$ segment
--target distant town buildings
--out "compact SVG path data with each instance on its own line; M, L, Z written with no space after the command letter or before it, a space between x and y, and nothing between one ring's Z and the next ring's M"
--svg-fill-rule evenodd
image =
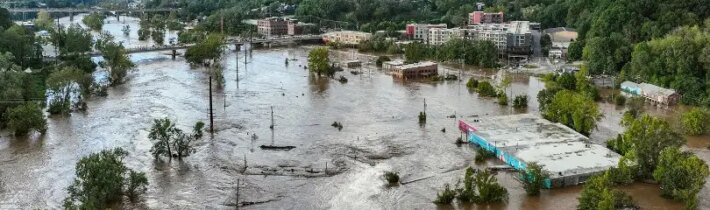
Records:
M286 35L288 32L288 20L284 18L276 17L269 17L271 18L266 18L258 20L257 21L257 32L262 35L267 36L271 36Z
M438 75L438 64L434 62L428 61L416 63L410 64L406 64L394 66L391 67L391 73L394 77L402 79L408 79L425 78Z
M471 13L469 13L469 24L472 25L486 24L495 23L504 23L504 13L502 12L492 13L488 13L481 11L475 11Z
M670 105L674 105L680 100L680 95L675 90L663 88L652 84L644 83L639 84L629 81L625 81L621 83L621 90L625 93L632 96L639 96L644 98L648 101L655 103L654 104Z
M515 55L527 55L531 53L532 49L532 35L529 21L512 21L508 23L497 23L474 25L470 25L465 28L430 28L426 43L433 45L441 45L453 39L464 39L473 40L490 41L494 43L500 54Z
M368 40L372 37L371 33L355 31L334 31L323 34L323 40L325 43L332 42L336 42L348 45L356 45L363 41Z
M578 36L578 34L574 29L562 27L555 28L545 29L542 34L550 37L552 43L551 48L549 52L549 57L556 58L566 58L567 50L570 44L576 40Z
M289 20L287 24L287 34L290 35L294 35L309 34L313 33L316 29L316 28L315 24L307 23L300 22L296 20Z
M421 40L426 41L428 41L428 37L430 29L446 29L448 25L444 24L418 24L414 23L416 24L407 24L406 26L405 35L411 39Z
M507 39L506 53L510 55L511 54L526 55L532 53L532 35L530 29L530 21L511 21L508 28L506 33Z

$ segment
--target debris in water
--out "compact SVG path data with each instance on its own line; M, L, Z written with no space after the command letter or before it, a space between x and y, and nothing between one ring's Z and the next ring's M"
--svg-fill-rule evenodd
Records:
M347 83L348 81L348 79L343 76L340 76L339 81L342 83Z
M334 123L330 125L336 128L338 128L338 129L340 132L343 128L343 126L340 122L334 121Z
M443 128L442 127L441 132L445 133L447 131L445 130L447 129Z
M266 145L261 145L260 148L266 150L284 150L288 151L295 148L295 146L284 146Z

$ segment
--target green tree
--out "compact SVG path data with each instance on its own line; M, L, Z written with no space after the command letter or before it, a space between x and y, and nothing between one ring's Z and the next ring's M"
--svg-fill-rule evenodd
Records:
M51 31L51 40L54 46L58 46L61 55L79 53L90 52L94 43L93 41L93 37L89 31L84 29L78 24L71 24L68 28L60 27L55 30Z
M478 198L476 203L489 203L502 202L507 201L508 197L508 193L506 189L500 185L495 177L487 171L481 171L475 174L474 180L475 184L478 190Z
M579 132L584 135L589 135L592 130L596 128L597 122L603 116L600 112L596 103L590 98L579 93L567 90L563 90L556 93L549 104L545 105L544 112L542 113L543 117L554 122L559 122Z
M42 9L37 13L37 17L34 21L35 26L36 26L41 29L48 30L53 29L54 25L55 25L53 20L50 14L47 10Z
M118 201L125 193L134 197L143 192L142 191L148 183L144 173L138 173L128 168L123 164L122 160L128 153L119 147L111 150L104 150L98 153L94 153L82 158L76 165L76 177L74 183L67 188L69 195L64 201L64 207L67 209L106 209L111 202ZM126 191L123 190L126 186Z
M427 48L424 44L416 42L412 42L414 43L407 44L404 49L405 61L405 63L415 63L419 62L423 60L427 57Z
M195 64L204 64L207 62L217 63L215 62L221 57L223 46L222 47L224 36L217 34L209 34L207 38L186 50L185 57L188 62Z
M567 53L567 60L572 61L576 61L582 59L582 57L584 46L585 45L584 41L575 41L571 43L570 42Z
M636 208L630 197L621 191L612 189L612 184L609 172L591 177L585 184L583 189L578 199L579 203L577 207L578 210L624 209L629 207Z
M704 134L710 127L707 122L710 122L710 111L705 110L700 108L694 108L689 111L682 114L681 117L681 126L685 134L693 136L700 135Z
M82 93L80 83L83 83L85 78L85 73L78 69L74 68L65 68L49 75L46 82L48 87L51 92L51 99L48 112L52 114L65 114L71 111L71 103L72 95Z
M513 101L513 107L516 108L523 108L527 107L527 101L528 103L527 95L519 95L515 97Z
M115 85L123 83L123 80L127 74L129 70L133 69L135 65L130 59L126 50L122 44L116 43L111 35L104 35L101 40L97 42L96 47L101 51L104 61L100 64L108 68L110 75L110 80L112 85Z
M643 115L628 126L623 135L623 139L632 143L635 149L640 177L650 178L658 163L659 155L665 148L672 147L677 147L682 145L686 142L679 134L675 133L667 122L659 118Z
M480 81L477 86L477 89L476 89L480 96L485 97L495 97L497 94L497 92L493 86L487 81Z
M631 150L622 156L624 157L620 159L616 168L611 169L611 179L614 183L621 184L629 184L633 183L635 179L638 172L636 165L637 165L635 151Z
M697 195L703 187L706 178L710 173L708 167L704 161L693 154L689 152L681 152L678 147L667 147L661 151L658 162L658 166L653 173L653 178L661 183L661 192L663 196L672 198L676 200L684 201L686 204L686 209L697 209Z
M542 165L537 163L533 162L526 165L526 171L521 171L520 176L523 182L524 188L528 195L535 196L539 195L540 191L544 186L545 180L549 178L549 172L544 170Z
M105 18L104 16L98 13L95 12L85 16L84 17L82 20L83 23L90 28L95 31L99 31L102 29L103 25L103 21Z
M313 49L309 52L308 59L308 67L312 72L316 73L319 77L323 74L327 74L330 68L329 62L329 52L328 48L322 47L318 47Z
M42 108L38 104L34 103L25 103L25 104L9 109L6 114L7 122L7 126L9 130L13 131L16 136L20 136L25 135L31 131L34 130L44 134L47 128L47 124L42 112Z
M174 156L180 159L186 157L195 152L193 142L201 138L203 134L202 130L204 127L204 123L198 121L193 128L193 132L189 134L185 133L180 129L175 127L175 123L166 117L162 119L154 119L154 123L149 132L149 138L155 142L151 150L152 153L156 158L160 156L167 156L170 160Z

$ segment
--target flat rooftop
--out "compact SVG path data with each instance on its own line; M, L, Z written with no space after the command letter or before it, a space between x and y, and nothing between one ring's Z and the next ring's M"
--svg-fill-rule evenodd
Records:
M537 162L550 172L550 178L555 178L603 171L616 166L621 156L601 145L591 143L588 138L561 124L551 122L533 114L521 114L517 115L500 116L480 119L476 122L469 124L475 128L474 134L480 137L497 148L515 157L525 163Z
M418 68L421 67L436 66L437 64L437 63L429 61L425 61L421 62L409 64L402 65L397 68L404 69Z

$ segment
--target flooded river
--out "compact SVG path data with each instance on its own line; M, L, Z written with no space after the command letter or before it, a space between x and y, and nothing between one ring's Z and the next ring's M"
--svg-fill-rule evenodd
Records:
M234 209L239 179L239 201L251 203L245 209L468 209L476 206L436 206L431 202L445 183L453 184L462 176L464 167L473 166L474 149L467 145L457 146L454 142L460 135L456 128L456 120L472 116L501 115L522 112L537 112L536 93L545 86L538 78L525 75L516 75L512 88L513 95L528 95L530 108L516 111L498 105L491 98L480 98L466 89L465 81L429 82L398 81L371 65L338 73L348 78L348 83L313 76L301 66L306 65L307 47L257 49L244 61L245 52L228 51L223 58L225 85L214 92L215 134L206 136L198 142L196 153L183 160L163 161L155 160L149 151L152 144L146 135L153 119L165 117L178 121L178 126L187 129L198 120L208 123L208 74L205 69L192 67L179 57L175 60L161 52L134 54L130 57L137 65L136 70L130 73L125 84L110 88L108 97L94 97L87 101L88 111L49 118L47 135L17 139L4 132L0 140L0 209L59 208L67 195L66 188L74 180L74 165L82 157L106 148L121 147L130 152L124 161L130 168L146 172L150 183L147 193L138 204L125 203L119 208L136 209ZM485 209L575 209L581 187L546 190L538 197L527 197L521 185L512 175L502 173L496 176L511 193L508 203L481 207ZM661 198L657 185L639 183L623 187L643 209L681 209L681 204ZM597 143L621 131L618 122L622 111L609 104L601 104L606 116L593 137ZM138 28L137 19L124 18L133 30L131 38L124 38L120 31L123 24L113 19L103 27L125 42L135 46L150 44L133 38ZM386 187L382 174L386 171L398 171L404 184L396 187ZM464 73L465 80L470 76L491 77L497 73L470 68ZM710 157L705 143L695 143L691 149L708 161ZM296 146L290 151L261 150L260 145ZM425 98L428 118L425 126L419 127L416 115L424 109ZM701 195L701 208L710 208L707 183ZM351 60L352 53L333 53L335 60ZM271 107L274 111L275 129L269 130ZM342 131L330 126L335 121L342 122ZM285 58L295 59L285 66ZM351 70L363 73L352 75ZM452 65L450 73L457 71Z

